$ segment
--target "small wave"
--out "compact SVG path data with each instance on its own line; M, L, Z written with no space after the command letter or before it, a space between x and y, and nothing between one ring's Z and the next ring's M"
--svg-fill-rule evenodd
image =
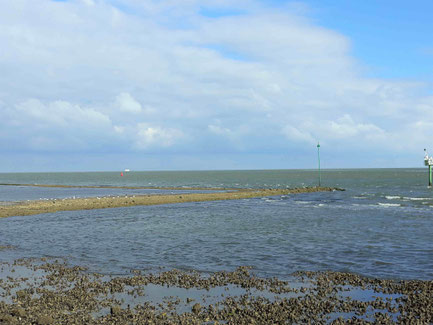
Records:
M402 198L406 200L417 201L428 200L432 200L432 198L426 198L410 197L404 197Z
M398 196L385 196L386 199L391 200L395 199L399 199L402 197Z
M396 207L401 206L401 204L393 203L378 203L378 205L388 207Z
M309 201L296 201L297 204L310 204L313 202Z
M358 199L367 199L367 197L361 196L354 196L351 198Z

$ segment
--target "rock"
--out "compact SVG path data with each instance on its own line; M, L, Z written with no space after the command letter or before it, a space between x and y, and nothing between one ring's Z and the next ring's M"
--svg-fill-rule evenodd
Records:
M10 315L6 314L0 314L0 322L5 324L13 324L15 322L16 318Z
M116 315L120 315L122 312L122 310L120 306L112 306L110 310L110 314L116 316Z
M16 295L18 299L25 299L28 295L28 293L27 292L23 290L20 290L16 292Z
M14 316L20 317L22 318L26 316L26 312L24 308L18 307L14 309L13 309L11 313Z
M54 320L51 316L47 315L42 315L38 317L36 323L39 325L49 325L54 324Z
M192 312L196 314L199 314L202 308L200 304L198 303L197 303L193 305L192 308Z

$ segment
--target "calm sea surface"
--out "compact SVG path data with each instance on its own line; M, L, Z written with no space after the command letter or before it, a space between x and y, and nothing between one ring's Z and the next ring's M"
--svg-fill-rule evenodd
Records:
M251 265L259 275L285 278L296 270L329 270L354 272L369 276L403 279L433 279L433 190L427 187L427 169L378 169L374 170L326 170L322 172L322 185L346 188L346 192L315 193L230 201L208 202L53 213L41 215L0 219L0 246L12 246L13 249L0 249L0 261L10 261L18 257L66 256L70 261L104 273L123 274L134 268L156 271L161 267L168 268L192 269L207 272L232 269L241 265ZM40 173L0 174L0 184L53 184L76 185L220 187L276 188L311 186L317 185L317 172L304 170L274 170L270 171L152 172L127 172L122 178L119 173ZM87 189L44 188L13 186L0 186L0 204L18 200L113 195L155 194L158 190Z

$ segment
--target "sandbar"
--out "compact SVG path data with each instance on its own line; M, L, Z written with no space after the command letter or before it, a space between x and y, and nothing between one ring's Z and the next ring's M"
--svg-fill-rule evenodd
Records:
M62 211L85 210L111 208L135 206L157 205L192 202L231 200L274 196L304 193L341 190L342 189L327 187L307 187L305 188L281 189L218 189L220 192L214 192L215 189L207 189L214 191L207 193L170 194L152 195L145 195L98 197L40 200L15 202L7 205L0 205L0 217L23 216ZM187 188L159 188L162 189L172 189L184 190Z

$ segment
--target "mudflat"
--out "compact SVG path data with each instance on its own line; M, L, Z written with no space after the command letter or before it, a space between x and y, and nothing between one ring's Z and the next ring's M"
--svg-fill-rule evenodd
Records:
M17 260L11 263L0 263L0 324L52 325L57 324L335 324L433 324L433 281L411 280L401 281L363 277L355 274L336 272L298 272L291 275L289 281L275 278L262 278L253 273L251 268L242 266L233 271L224 271L207 274L192 271L170 270L155 275L142 270L131 270L131 275L117 276L89 272L86 267L69 265L66 261L48 261L44 258L40 260Z
M209 189L214 191L207 193L201 193L149 195L121 196L111 197L95 197L68 199L57 199L28 201L16 202L9 204L0 206L0 217L18 216L31 215L61 211L84 210L123 207L145 205L157 205L178 203L242 199L302 193L330 191L340 190L342 189L327 187L307 187L305 188L281 189L218 189L218 192L214 192L217 189ZM185 188L162 188L160 189L181 190L185 190ZM60 185L53 185L54 188Z

